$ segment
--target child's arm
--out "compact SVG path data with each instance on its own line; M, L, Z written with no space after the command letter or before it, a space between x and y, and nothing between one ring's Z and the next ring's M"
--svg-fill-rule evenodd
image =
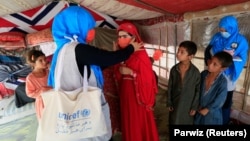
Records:
M27 76L26 81L26 86L25 90L26 88L26 93L28 97L35 98L39 97L41 93L50 89L52 88L48 86L40 87L42 86L38 86L37 81L33 80L36 78Z
M193 101L191 107L190 114L192 110L197 111L199 105L200 91L200 86L201 76L199 71L194 74L197 74L192 77L196 77L196 80L194 84L195 86L195 93L193 99Z
M38 98L36 97L40 96L41 91L42 93L42 88L38 88L31 82L26 80L26 92L27 96L33 98Z
M208 108L210 112L211 111L214 109L222 108L223 105L226 99L227 93L227 84L226 82L222 83L222 82L216 85L221 85L217 87L219 88L218 89L215 97L213 101L211 102L213 103L208 104L206 108Z
M194 116L196 114L196 110L191 110L189 114L190 116Z
M209 113L209 109L207 108L202 108L204 109L200 109L198 112L202 115L204 116L207 115L208 111Z
M43 86L42 88L41 86L41 91L44 92L49 90L53 88L49 86Z
M168 107L168 109L170 112L174 111L174 108L172 107Z

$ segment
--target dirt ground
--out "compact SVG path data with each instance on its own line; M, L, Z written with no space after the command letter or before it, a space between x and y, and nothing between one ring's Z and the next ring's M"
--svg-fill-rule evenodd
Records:
M155 112L154 110L157 125L160 138L160 141L169 141L168 135L169 137L168 126L168 111L166 105L166 90L164 90L160 88L159 87L159 91L157 96L156 99Z

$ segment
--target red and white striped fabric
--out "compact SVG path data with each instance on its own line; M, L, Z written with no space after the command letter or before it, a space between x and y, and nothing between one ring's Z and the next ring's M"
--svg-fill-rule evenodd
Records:
M53 19L53 17L63 9L67 7L76 4L67 3L63 1L59 1L61 2L52 2L48 4L42 6L18 13L7 15L3 17L0 17L0 33L4 32L13 31L18 31L26 33L31 33L42 30L43 29L51 27ZM96 12L96 11L88 9L92 14L96 20L96 26L100 27L115 28L118 26L118 25L122 20L116 18L111 16Z

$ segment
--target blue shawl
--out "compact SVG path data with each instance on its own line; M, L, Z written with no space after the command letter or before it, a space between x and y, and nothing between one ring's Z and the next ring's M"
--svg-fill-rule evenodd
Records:
M81 43L86 44L86 38L88 31L94 28L95 26L95 21L92 15L86 10L79 6L70 6L62 11L54 17L53 23L52 26L52 34L57 47L54 53L51 64L50 68L50 72L48 78L48 85L54 87L55 85L54 77L55 73L55 69L57 61L58 54L65 44L71 42L71 39L77 40L77 42ZM97 76L97 82L101 82L103 83L102 77L100 75L100 69L96 69L97 66L93 67L90 68L93 68L96 76Z
M218 52L222 51L225 49L233 49L234 51L234 53L233 58L238 57L242 60L240 61L234 61L232 65L227 69L224 72L234 83L238 78L247 60L248 47L248 43L245 37L239 33L238 24L237 20L235 17L231 16L226 16L222 18L219 23L219 28L223 28L227 31L225 32L229 32L232 35L228 38L223 38L219 32L215 34L212 38L211 42L208 44L212 46L212 51L214 54Z

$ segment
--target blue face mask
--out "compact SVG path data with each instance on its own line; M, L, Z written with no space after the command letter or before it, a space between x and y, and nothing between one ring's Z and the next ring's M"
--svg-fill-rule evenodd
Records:
M222 37L227 38L228 38L232 35L230 33L226 32L220 32Z

